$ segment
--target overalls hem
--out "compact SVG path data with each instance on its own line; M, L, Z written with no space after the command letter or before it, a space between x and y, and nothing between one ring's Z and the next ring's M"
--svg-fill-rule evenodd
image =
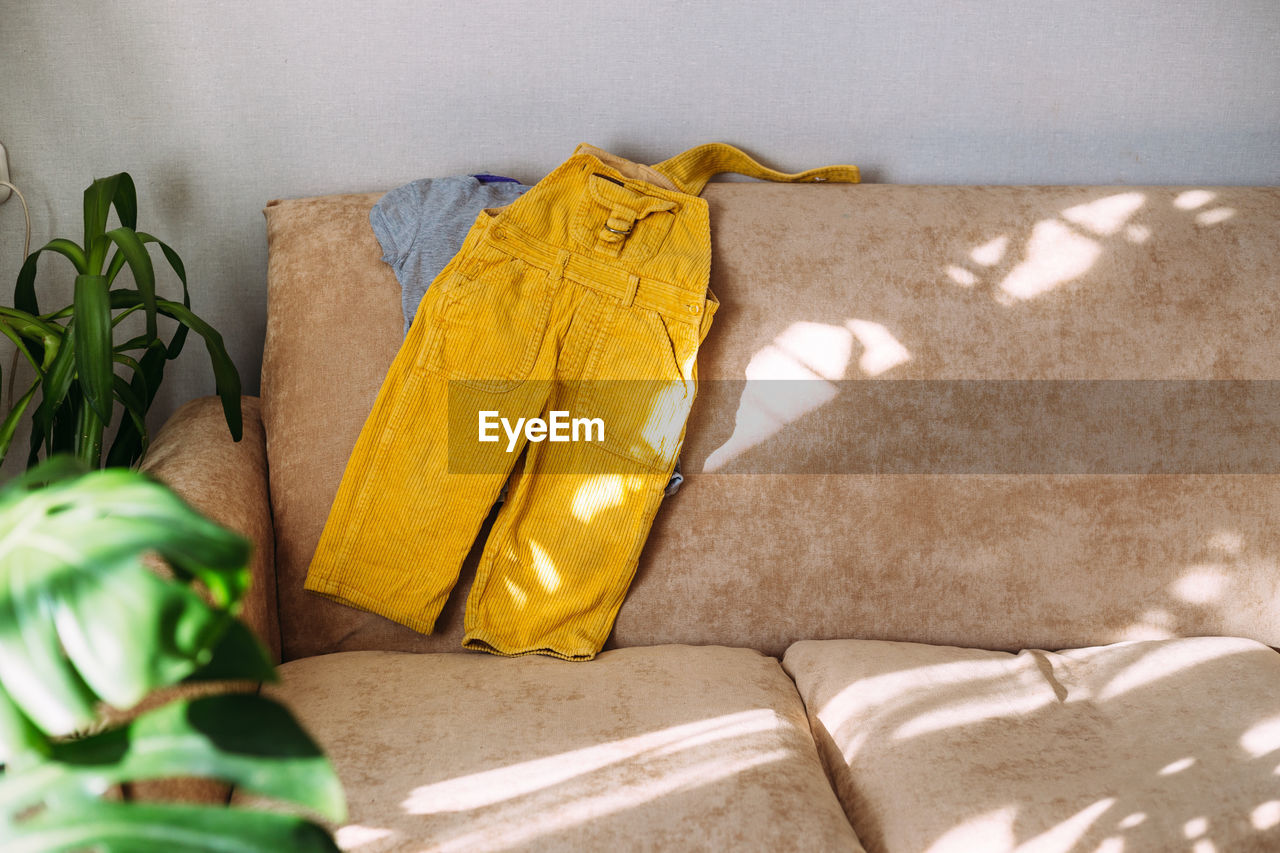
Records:
M304 589L325 597L338 603L370 612L405 626L421 634L431 634L439 614L439 610L425 617L420 613L407 612L394 607L394 601L385 600L350 587L330 578L309 576L304 583Z

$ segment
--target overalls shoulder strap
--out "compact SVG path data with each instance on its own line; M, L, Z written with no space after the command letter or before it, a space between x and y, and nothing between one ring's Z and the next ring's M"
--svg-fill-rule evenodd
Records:
M857 183L861 180L858 167L850 165L833 165L790 174L767 168L739 149L724 143L710 143L695 147L651 167L670 178L683 192L698 196L710 178L716 174L731 172L768 181L793 183L824 182Z

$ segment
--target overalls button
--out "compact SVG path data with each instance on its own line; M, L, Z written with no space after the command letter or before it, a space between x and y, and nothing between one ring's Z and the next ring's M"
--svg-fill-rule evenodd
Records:
M694 304L690 304L688 307L689 312L695 315L699 313L700 309L698 305Z

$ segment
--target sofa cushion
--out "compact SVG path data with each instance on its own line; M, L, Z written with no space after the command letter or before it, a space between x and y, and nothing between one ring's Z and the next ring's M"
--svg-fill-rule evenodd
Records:
M293 661L282 667L283 684L275 690L328 752L346 788L351 814L336 836L343 847L369 853L386 850L480 851L489 850L861 850L825 777L798 695L777 661L748 649L667 646L611 651L583 664L538 657L507 659L475 654L341 653Z
M1280 849L1280 656L1255 641L1220 638L1125 643L1063 652L1026 651L1016 654L902 643L846 640L797 642L783 660L807 705L814 734L852 824L868 851L949 853L1016 851L1256 851Z

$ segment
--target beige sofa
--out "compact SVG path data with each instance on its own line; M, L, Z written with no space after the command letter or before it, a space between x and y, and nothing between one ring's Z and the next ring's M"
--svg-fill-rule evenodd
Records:
M1069 380L1266 380L1280 376L1280 189L1224 188L791 186L728 183L709 186L714 248L712 287L723 305L699 359L703 388L684 447L686 484L663 505L607 650L590 663L491 657L458 649L471 560L434 636L305 593L302 581L349 452L400 339L399 289L367 224L373 194L273 202L267 209L269 301L261 400L247 399L245 441L231 445L214 399L187 404L160 433L145 464L195 503L257 542L249 617L283 662L281 694L331 755L347 789L351 818L336 834L346 850L533 850L1068 851L1280 851L1280 659L1267 644L1280 645L1280 466L1174 463L1189 442L1157 419L1128 426L1150 452L1127 467L1066 438L1059 420L1035 443L1012 419L1020 386L957 382L966 394L1009 387L1015 403L969 396L957 409L971 434L1000 439L962 465L921 441L919 407L895 391L866 403L865 389L946 388L937 383L870 386L849 380L1060 380L1021 388L1076 388ZM791 379L770 421L751 409L772 403L742 379ZM1120 412L1144 410L1144 382L1087 385L1119 392ZM1256 424L1235 431L1249 445Z

